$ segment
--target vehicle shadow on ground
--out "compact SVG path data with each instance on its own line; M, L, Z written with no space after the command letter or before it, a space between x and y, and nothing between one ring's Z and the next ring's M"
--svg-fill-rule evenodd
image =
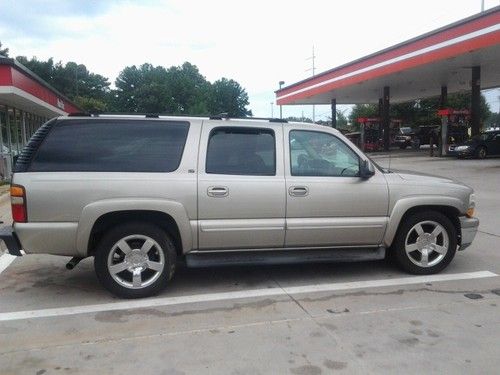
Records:
M260 266L236 266L201 268L188 268L181 265L171 283L158 297L163 297L255 289L342 282L399 277L404 274L394 266L385 261L373 261L353 263L326 263ZM63 303L79 301L83 304L115 301L120 299L109 294L99 283L95 275L92 258L84 260L74 269L70 271L65 268L66 258L51 256L37 256L37 260L31 260L27 257L16 260L0 277L0 291L4 297L20 299L40 298L48 301L56 299Z

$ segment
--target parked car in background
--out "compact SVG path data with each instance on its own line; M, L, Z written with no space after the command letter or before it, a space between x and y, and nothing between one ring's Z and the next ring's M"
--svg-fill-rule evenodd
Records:
M488 156L500 155L500 130L493 131L489 131L476 135L469 140L457 145L451 145L449 151L450 154L460 157L474 157L482 159Z
M437 134L440 130L440 125L424 125L418 127L412 137L411 146L415 149L419 149L423 145L429 145L430 143L432 133Z
M395 137L395 144L400 147L398 148L404 149L409 146L411 145L412 138L414 135L413 129L410 127L401 127Z

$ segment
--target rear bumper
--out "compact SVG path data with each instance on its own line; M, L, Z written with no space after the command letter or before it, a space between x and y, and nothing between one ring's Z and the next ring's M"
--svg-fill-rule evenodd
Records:
M474 218L460 217L461 233L461 244L459 250L463 250L470 246L475 237L478 230L479 222L479 218Z
M1 228L0 229L0 238L5 244L10 254L16 256L22 256L21 250L21 246L19 240L12 227L3 227Z

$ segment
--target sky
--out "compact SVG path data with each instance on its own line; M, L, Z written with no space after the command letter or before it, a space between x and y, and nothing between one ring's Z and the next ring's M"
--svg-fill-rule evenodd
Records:
M279 109L275 104L275 91L281 81L285 81L285 86L311 76L313 45L315 52L316 74L477 13L481 10L481 0L422 0L418 1L398 0L310 0L306 1L256 0L251 1L227 0L143 0L139 1L123 0L0 0L0 40L4 47L9 47L11 56L21 55L43 59L53 57L57 61L73 61L84 64L91 71L108 77L112 83L125 66L138 65L146 62L167 67L188 61L198 66L201 73L211 82L224 77L238 81L247 91L254 116L278 117ZM304 116L312 118L312 106L283 106L283 116ZM485 92L493 111L498 111L500 90L496 89ZM331 115L329 106L316 106L316 120L325 119ZM500 5L500 0L484 0L485 9ZM338 106L341 111L348 113L350 107Z

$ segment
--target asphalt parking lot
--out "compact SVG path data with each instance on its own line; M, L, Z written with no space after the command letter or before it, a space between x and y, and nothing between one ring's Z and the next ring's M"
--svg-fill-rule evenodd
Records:
M398 373L467 373L498 374L500 361L500 159L462 160L428 157L423 153L408 152L394 158L381 153L373 157L382 165L400 169L414 170L451 177L465 182L476 190L477 214L481 221L480 230L472 246L459 254L443 274L424 277L407 275L384 261L362 263L196 269L181 269L166 292L152 299L131 301L115 299L99 286L89 258L70 272L64 268L67 258L31 255L12 260L8 255L0 258L0 374L59 374L82 373L102 374L139 372L143 374L261 374ZM2 206L0 216L8 218L8 211Z

